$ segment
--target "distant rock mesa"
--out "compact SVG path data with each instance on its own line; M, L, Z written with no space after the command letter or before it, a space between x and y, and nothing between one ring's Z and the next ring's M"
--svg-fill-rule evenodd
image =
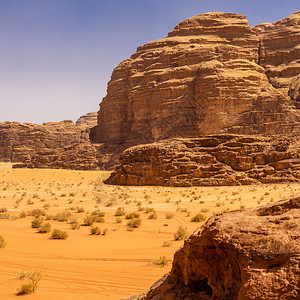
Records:
M77 122L76 126L73 121L48 122L41 125L37 124L12 122L6 122L0 123L0 161L16 163L15 167L42 168L53 168L76 169L88 170L99 169L97 157L97 151L95 146L90 143L89 136L90 127L95 125L96 117L94 112L94 122L91 114L81 117Z

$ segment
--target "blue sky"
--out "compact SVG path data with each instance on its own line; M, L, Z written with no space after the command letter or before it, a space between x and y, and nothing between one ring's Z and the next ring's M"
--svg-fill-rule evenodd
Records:
M228 11L246 15L250 26L265 22L272 22L283 18L300 9L299 0L195 0L0 0L0 121L15 121L41 123L45 121L57 121L65 119L76 119L82 114L98 110L100 101L106 95L106 86L113 70L119 62L133 54L137 47L149 41L164 37L181 21L195 15L211 11Z

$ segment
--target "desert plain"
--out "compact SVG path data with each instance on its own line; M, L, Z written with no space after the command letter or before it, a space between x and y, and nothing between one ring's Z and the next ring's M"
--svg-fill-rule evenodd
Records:
M204 222L191 222L194 215L201 214L201 220L224 211L243 209L262 205L285 198L300 191L299 184L288 183L284 184L267 184L242 186L200 187L165 187L153 186L135 187L106 185L101 182L110 175L108 171L85 171L38 169L12 169L10 164L0 164L0 233L7 245L0 249L0 299L18 299L17 292L24 281L21 275L32 272L40 272L41 278L35 293L21 296L22 299L124 299L142 292L171 269L173 255L178 248L183 245L183 240L174 240L174 236L180 225L189 235ZM31 228L36 214L41 214L44 223L50 223L51 231L47 233L38 233L38 228ZM141 221L140 227L132 228L128 225L130 213L137 212ZM65 240L51 239L52 229L60 229L67 232L68 236ZM87 221L94 213L102 216L101 222L90 225ZM100 227L101 235L91 234L91 227ZM116 217L118 207L121 215Z

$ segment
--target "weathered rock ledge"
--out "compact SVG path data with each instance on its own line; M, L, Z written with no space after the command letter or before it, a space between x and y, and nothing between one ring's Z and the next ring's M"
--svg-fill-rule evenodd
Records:
M175 253L172 270L142 295L129 298L133 300L176 300L180 299L191 300L221 299L228 300L248 300L252 299L269 300L279 300L300 299L300 228L299 224L300 214L300 195L263 207L229 212L212 217L200 228L193 233L185 242L183 247Z
M294 182L300 182L300 142L299 137L269 137L223 134L187 139L172 139L150 144L135 146L124 151L120 159L120 164L107 180L107 184L130 185L150 185L173 186L204 186L239 185L265 183Z

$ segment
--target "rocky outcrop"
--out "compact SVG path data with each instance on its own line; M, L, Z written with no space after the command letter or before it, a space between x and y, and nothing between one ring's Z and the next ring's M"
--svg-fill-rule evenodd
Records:
M45 123L41 125L28 123L8 122L0 123L0 161L16 163L15 167L46 168L92 169L99 169L98 163L96 147L89 142L89 124L85 123L81 123L81 125L75 125L73 121L62 121L60 122L53 122Z
M219 134L190 139L177 139L165 140L155 143L135 146L124 151L120 159L120 164L105 183L123 185L151 185L174 186L210 186L288 182L300 182L300 137L267 137L245 136L229 134Z
M228 212L210 218L202 227L197 230L184 242L184 246L176 252L171 272L165 276L142 295L130 298L138 300L213 299L249 300L254 299L267 300L278 299L287 300L300 298L300 228L299 224L300 212L300 195L260 208Z
M263 24L250 29L244 15L212 12L196 16L179 23L165 38L150 42L138 48L137 52L116 67L108 84L107 94L100 105L98 116L98 124L91 133L93 141L101 143L127 146L158 141L162 139L178 137L195 137L223 132L241 134L284 134L289 133L300 134L300 113L298 109L299 89L299 70L300 12L296 12L289 17L272 24Z
M97 117L98 113L96 112L91 112L79 117L75 124L79 126L85 126L91 128L97 125Z

